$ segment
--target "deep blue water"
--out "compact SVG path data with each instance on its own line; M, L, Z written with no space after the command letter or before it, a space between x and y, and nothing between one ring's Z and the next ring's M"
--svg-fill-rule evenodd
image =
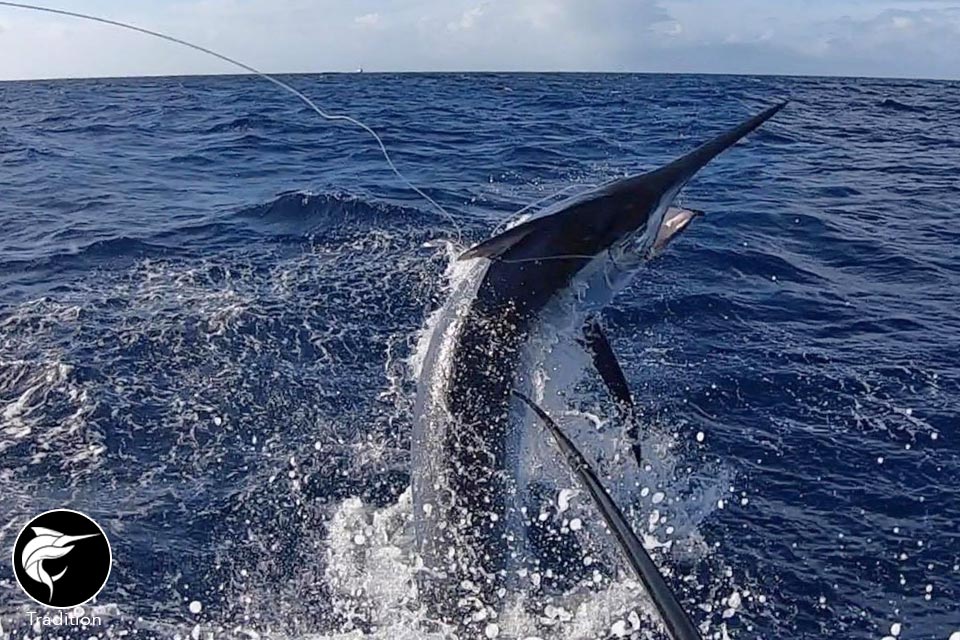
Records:
M333 112L347 113L379 131L401 170L453 215L448 220L391 175L371 138L353 126L325 122L287 94L252 76L0 83L0 539L5 550L30 516L58 505L81 509L98 518L114 544L115 571L97 603L115 625L149 636L188 635L197 623L221 633L331 634L348 630L364 598L336 593L329 567L340 550L328 537L349 504L386 508L407 488L412 382L405 362L428 313L440 303L448 254L439 240L479 241L527 203L561 189L589 185L662 163L779 98L793 101L775 120L709 166L685 191L682 202L708 212L618 299L608 315L609 332L648 418L673 439L677 482L695 476L718 491L695 531L710 557L691 563L664 553L665 564L698 573L698 588L682 592L716 634L725 621L730 638L877 638L900 622L902 639L946 639L960 630L960 210L960 84L918 81L633 75L362 75L293 76L287 80ZM4 565L0 593L4 629L22 628L29 605ZM744 595L736 616L720 617L731 588Z

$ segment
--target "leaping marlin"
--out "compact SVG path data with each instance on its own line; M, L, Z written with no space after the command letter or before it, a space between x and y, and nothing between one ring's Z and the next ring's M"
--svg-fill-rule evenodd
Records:
M543 372L536 373L535 346L558 326L583 327L579 342L590 352L601 378L628 417L634 404L625 378L600 324L599 313L645 262L660 254L700 213L671 206L678 193L703 166L779 112L786 104L776 105L659 169L618 180L563 202L465 252L459 259L472 261L469 276L460 281L422 339L425 346L419 372L412 451L412 483L418 548L423 567L420 580L421 596L444 621L460 628L465 638L480 635L470 621L483 620L509 590L527 559L525 490L530 479L524 454L531 407L518 397L544 397ZM619 529L627 524L571 441L557 437L565 456L586 486L648 590L673 639L696 640L698 634L664 580L636 540Z
M36 536L25 545L21 555L21 565L30 578L47 586L50 594L47 602L53 602L54 584L66 573L67 567L52 577L43 567L43 561L63 557L73 550L72 543L100 534L93 534L70 536L62 534L54 530L42 527L30 527Z

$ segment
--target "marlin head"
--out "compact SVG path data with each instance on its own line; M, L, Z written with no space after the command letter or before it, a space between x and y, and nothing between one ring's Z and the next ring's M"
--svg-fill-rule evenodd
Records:
M460 259L484 257L506 261L532 261L567 257L588 259L610 250L618 261L641 262L656 256L698 216L698 211L672 208L673 201L684 186L714 158L756 129L786 106L785 102L768 109L709 141L670 163L655 170L615 181L562 203L555 209L525 222L468 250Z
M645 258L651 258L659 254L671 240L688 227L690 222L703 212L672 208L673 201L686 184L709 162L763 124L786 106L785 102L770 108L696 148L692 151L668 164L653 171L624 179L609 185L610 197L618 201L627 212L620 223L615 225L622 234L616 241L622 242L629 236L634 236L639 243L633 249Z

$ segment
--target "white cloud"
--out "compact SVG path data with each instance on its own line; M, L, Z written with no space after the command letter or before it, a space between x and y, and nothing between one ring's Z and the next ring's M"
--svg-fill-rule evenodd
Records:
M377 28L383 25L382 19L379 13L375 12L371 12L358 16L354 18L354 23L364 28Z
M955 4L930 0L846 0L793 3L758 0L483 0L364 0L348 3L332 0L179 0L175 2L126 3L119 0L98 0L103 15L153 28L214 48L269 71L351 70L361 65L369 70L598 70L738 72L935 76L960 77L960 11ZM233 72L221 62L139 35L59 17L34 14L0 7L0 78Z
M912 27L914 23L912 18L904 16L894 16L892 19L893 25L895 28L902 29L908 29Z
M516 19L522 23L537 31L544 31L550 29L560 21L562 14L562 8L558 3L551 0L532 0L528 2L518 3L516 7Z
M668 36L680 36L683 32L683 25L679 22L675 20L664 22L654 25L653 30L657 33Z
M458 21L454 22L450 22L446 25L449 31L463 31L472 29L476 25L478 20L484 13L485 8L482 4L481 6L470 8L463 12Z

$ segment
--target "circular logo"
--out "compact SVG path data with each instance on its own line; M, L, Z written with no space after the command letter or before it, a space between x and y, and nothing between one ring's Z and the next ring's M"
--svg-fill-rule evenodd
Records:
M58 608L70 608L84 603L97 595L105 584L110 572L112 561L110 545L102 529L93 519L79 512L65 509L57 509L36 516L19 533L14 548L12 561L17 581L26 594L41 605Z

